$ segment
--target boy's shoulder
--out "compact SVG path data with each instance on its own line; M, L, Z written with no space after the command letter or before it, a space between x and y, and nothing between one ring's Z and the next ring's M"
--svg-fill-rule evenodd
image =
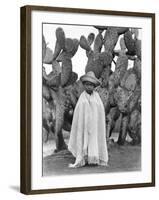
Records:
M84 91L80 94L79 99L80 99L85 95L85 91Z

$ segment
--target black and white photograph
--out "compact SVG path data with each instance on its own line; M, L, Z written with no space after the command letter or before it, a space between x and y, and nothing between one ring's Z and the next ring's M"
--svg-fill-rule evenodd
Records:
M142 28L138 27L126 27L110 26L86 25L43 23L42 26L42 147L42 176L73 175L102 173L127 172L140 171L142 167L141 164L141 145L142 147L141 132L142 127L141 120L141 69L141 63Z
M22 41L22 78L22 117L26 120L22 120L21 152L21 191L28 194L66 192L111 189L134 187L147 187L154 186L155 178L155 157L154 146L155 142L154 129L154 56L154 14L144 13L118 12L114 11L45 7L33 7L27 6L22 9L22 21L26 23L21 25L21 30L25 37Z
M16 200L99 200L139 200L146 199L158 200L159 188L159 161L158 157L159 147L159 120L159 36L159 0L153 0L99 0L59 0L31 0L15 1L7 0L2 2L1 9L1 80L1 142L1 166L0 170L1 184L0 194L1 199Z

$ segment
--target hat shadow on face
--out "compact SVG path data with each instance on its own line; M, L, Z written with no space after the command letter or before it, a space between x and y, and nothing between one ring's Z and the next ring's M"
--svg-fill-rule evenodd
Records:
M90 71L85 74L86 75L81 76L80 81L81 79L82 83L87 82L93 83L95 86L96 87L100 85L101 83L96 77L93 71Z

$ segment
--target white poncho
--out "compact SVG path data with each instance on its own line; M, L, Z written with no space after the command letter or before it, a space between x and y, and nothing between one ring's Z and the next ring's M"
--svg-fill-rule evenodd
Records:
M90 164L107 165L108 159L108 154L106 140L105 117L104 105L103 104L98 93L95 91L90 95L86 92L84 91L81 95L79 99L75 108L74 113L70 136L68 147L69 150L73 155L76 159L75 163L71 166L74 167L78 167L83 166L87 162Z

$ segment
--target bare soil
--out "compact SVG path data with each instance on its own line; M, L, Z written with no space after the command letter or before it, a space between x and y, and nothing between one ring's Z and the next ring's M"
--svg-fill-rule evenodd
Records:
M68 167L69 163L74 163L75 159L72 155L68 150L64 150L57 153L53 153L53 150L55 145L53 140L51 140L46 143L43 147L43 176L69 175L78 174L103 173L121 172L140 171L141 169L141 146L139 145L133 146L128 142L126 142L124 146L120 146L115 142L108 145L109 160L108 165L107 167L99 166L95 166L87 165L83 167L73 169ZM67 138L66 141L67 143Z

